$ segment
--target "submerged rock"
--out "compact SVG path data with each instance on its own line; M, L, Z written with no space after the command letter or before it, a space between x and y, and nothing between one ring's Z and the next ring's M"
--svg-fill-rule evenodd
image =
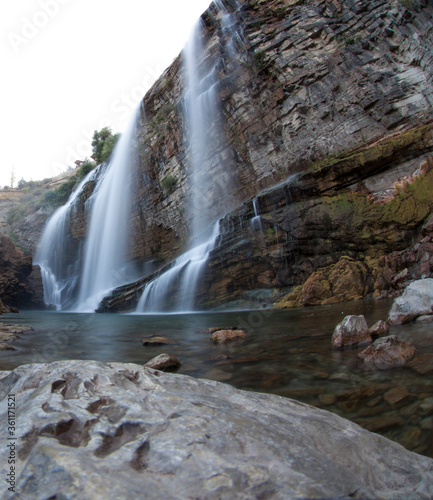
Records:
M409 341L399 341L395 335L391 335L391 336L379 338L370 346L359 354L358 357L363 360L367 367L380 369L380 370L400 367L404 366L414 356L416 349Z
M0 350L15 350L8 342L13 341L21 334L33 331L33 328L25 325L7 325L0 322Z
M231 342L236 341L242 341L246 339L246 334L243 330L239 330L219 330L215 332L211 335L211 341L218 344Z
M389 322L392 324L403 324L412 321L421 316L433 314L433 279L429 278L416 281L412 283L405 289L403 294L395 300L389 313Z
M161 345L171 345L176 344L176 342L172 340L162 336L155 336L151 337L142 339L142 342L143 346L147 346L154 345L158 346Z
M362 344L371 343L372 339L370 335L367 323L363 315L355 316L357 315L348 315L336 327L333 333L332 340L331 339L333 349L341 349Z
M15 394L19 415L19 435L17 439L16 490L22 498L52 498L62 491L62 498L83 500L127 498L165 498L241 499L256 498L383 498L404 499L431 498L433 494L433 460L408 451L398 444L368 431L334 414L283 397L242 391L221 383L179 375L156 373L134 364L114 363L105 364L93 361L66 361L47 364L21 366L0 380L0 389L3 395ZM6 436L8 401L6 396L0 404L0 432ZM0 450L0 463L5 478L9 449L4 445ZM5 488L5 499L17 497Z

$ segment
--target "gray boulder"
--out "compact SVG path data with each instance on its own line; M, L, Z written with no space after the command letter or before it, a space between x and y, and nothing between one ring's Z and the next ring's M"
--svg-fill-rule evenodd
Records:
M372 340L367 323L363 315L348 315L335 328L331 341L333 349L341 349L348 347L365 344L370 344Z
M419 280L412 283L404 290L403 294L394 301L389 313L389 324L403 324L414 320L420 316L433 314L433 279L429 278Z
M0 375L0 434L4 439L8 431L8 401L13 395L18 417L14 424L17 439L8 440L15 445L15 492L8 491L6 482L2 481L3 498L38 499L56 498L81 500L153 498L199 499L377 498L412 499L433 497L433 460L408 451L398 444L370 432L334 414L282 397L242 391L221 383L154 371L135 364L105 363L90 361L66 361L37 365L26 365ZM8 461L11 451L5 444L0 448L1 477L6 478L10 468Z

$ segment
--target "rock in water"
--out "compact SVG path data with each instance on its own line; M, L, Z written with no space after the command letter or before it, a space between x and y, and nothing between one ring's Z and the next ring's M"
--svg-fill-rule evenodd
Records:
M269 499L308 498L375 498L412 499L433 497L433 460L408 451L398 444L368 431L334 414L283 397L242 391L221 383L179 375L156 373L134 364L106 363L80 360L21 366L0 379L0 390L4 397L0 405L0 435L7 436L9 395L14 395L18 418L16 422L16 492L24 499L54 498L60 491L64 499L88 500L134 498ZM3 479L9 471L9 449L5 445L0 448L0 465ZM16 498L3 480L4 499Z
M363 360L366 366L379 369L386 369L402 367L414 356L416 349L409 341L399 341L395 335L392 335L387 337L382 337L376 340L372 345L368 346L365 350L358 354L358 357Z
M388 335L389 331L389 324L387 321L379 320L369 329L369 332L373 340L374 339Z
M174 371L182 365L179 361L175 356L163 353L153 358L145 364L145 367L165 371Z
M143 346L152 346L152 345L156 346L167 345L171 345L176 344L176 342L172 340L165 337L159 336L154 336L142 339L142 342Z
M364 315L355 316L357 315L348 315L336 327L333 333L332 340L332 349L342 349L344 348L362 344L371 343L372 341Z
M389 313L389 322L392 324L403 324L412 321L420 316L433 314L433 279L429 278L419 280L412 283L405 289L403 295L395 300Z
M246 338L246 333L242 330L236 330L238 329L232 330L225 329L223 330L218 330L214 332L211 336L211 341L218 344L224 344L229 342L238 341L244 341Z

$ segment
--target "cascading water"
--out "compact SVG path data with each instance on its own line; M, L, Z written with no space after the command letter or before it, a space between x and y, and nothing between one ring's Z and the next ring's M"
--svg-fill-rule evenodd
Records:
M175 260L172 266L165 272L148 284L144 290L140 300L137 306L137 312L163 312L169 309L171 311L189 311L193 310L196 286L202 269L206 262L212 249L214 248L219 232L219 222L213 225L211 234L206 241L183 254ZM167 298L176 287L180 290L176 301L174 305L168 303Z
M117 143L111 159L90 200L91 205L91 213L89 231L86 240L82 276L76 309L78 311L95 311L103 297L113 288L127 282L127 275L129 226L128 221L130 212L129 207L132 172L132 167L135 157L135 142L138 113L135 113L126 130Z
M135 113L126 131L120 138L108 163L101 165L87 176L71 196L67 204L61 207L53 214L44 231L34 262L40 265L44 286L44 297L46 304L54 307L58 310L73 310L79 312L95 311L100 301L109 290L126 282L132 277L128 275L128 228L131 175L135 154L134 150L138 113ZM86 203L86 209L90 216L89 228L84 248L80 246L71 251L71 221L74 217L74 211L84 185L91 180L96 181L92 195Z
M71 259L70 228L69 221L75 216L76 204L78 198L84 185L95 177L97 170L89 173L72 194L66 204L60 207L52 216L46 225L34 259L34 264L40 265L44 288L44 300L46 304L58 310L71 307L76 297L76 287L80 274L78 255Z
M136 312L154 312L166 310L169 297L177 294L177 300L173 310L182 311L194 310L195 293L200 276L219 235L219 223L214 224L210 235L204 242L202 236L205 228L209 226L209 221L225 214L216 212L207 206L215 183L209 171L214 158L210 158L210 151L218 145L218 140L222 137L220 126L221 115L218 100L218 88L219 84L217 67L223 64L221 56L204 74L200 73L200 61L204 60L206 55L202 43L202 33L203 27L201 19L195 26L184 51L185 73L187 86L184 97L184 109L188 140L189 156L190 207L192 211L192 240L194 247L176 259L170 268L146 286L137 307ZM221 24L224 35L224 52L231 56L234 50L232 40L237 32L231 17L220 0L216 0L215 5L221 17Z

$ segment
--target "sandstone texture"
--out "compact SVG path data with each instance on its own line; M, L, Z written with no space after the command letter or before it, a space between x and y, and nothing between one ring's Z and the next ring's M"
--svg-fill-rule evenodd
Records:
M332 336L331 343L333 349L341 349L354 346L371 343L372 340L367 323L363 315L356 316L355 314L347 316L336 326Z
M370 368L375 368L381 370L393 368L399 368L406 365L413 357L415 355L416 349L409 341L399 341L395 335L384 337L377 339L377 340L365 350L358 354L358 357L363 360L365 365Z
M407 323L414 320L419 317L433 314L433 279L429 278L427 279L419 280L412 283L406 288L401 296L395 300L389 313L389 322L392 324L400 324Z
M372 338L372 339L376 339L379 337L387 336L389 332L389 325L388 321L380 320L379 319L371 328L370 326L369 332Z
M333 414L286 398L237 390L226 384L148 370L138 365L117 363L107 364L90 361L68 361L42 365L28 365L1 374L0 389L2 394L0 423L2 435L7 435L8 402L16 405L16 494L7 490L6 483L2 484L4 498L55 498L88 500L131 498L217 499L286 498L367 498L420 499L433 497L433 459L415 454L392 442ZM0 451L2 478L8 471L9 449L4 445Z

